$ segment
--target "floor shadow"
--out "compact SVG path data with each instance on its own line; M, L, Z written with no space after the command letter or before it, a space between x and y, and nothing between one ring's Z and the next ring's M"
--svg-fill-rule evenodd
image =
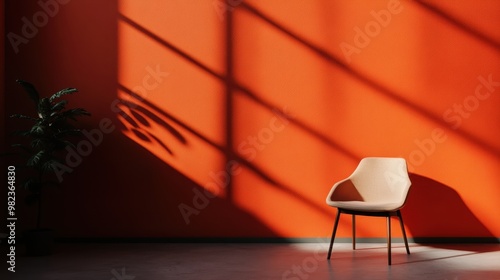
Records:
M410 177L412 184L407 203L402 210L405 224L414 238L416 243L424 243L429 245L429 243L446 241L448 243L456 241L456 243L468 242L473 243L487 242L498 243L498 239L493 234L478 218L469 208L458 193L453 188L435 180L418 174L411 173ZM441 244L437 245L441 248L454 248L452 244Z

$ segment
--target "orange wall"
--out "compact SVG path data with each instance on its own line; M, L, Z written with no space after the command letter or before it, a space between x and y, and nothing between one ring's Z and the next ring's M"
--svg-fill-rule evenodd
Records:
M73 172L64 175L64 188L51 190L45 224L57 229L62 237L323 237L330 235L335 210L325 205L325 197L334 182L348 176L362 156L401 156L407 158L412 174L413 188L403 213L409 234L415 237L500 236L500 221L495 218L500 197L499 153L500 87L500 4L496 1L427 1L423 3L415 1L227 1L143 1L53 0L50 8L7 0L7 33L23 34L27 20L39 20L36 32L28 33L30 38L15 47L7 40L6 78L8 113L28 109L24 104L27 100L14 81L17 77L32 81L45 93L71 86L81 91L69 104L86 108L94 114L80 123L94 138L91 150L83 156L69 159ZM369 217L358 222L359 237L385 237L385 222ZM338 236L350 236L350 221L344 218ZM33 212L23 209L27 228ZM42 12L49 14L44 25Z

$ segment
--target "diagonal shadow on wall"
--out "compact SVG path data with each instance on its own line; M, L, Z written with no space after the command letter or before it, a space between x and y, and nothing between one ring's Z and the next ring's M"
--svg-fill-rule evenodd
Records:
M500 43L496 41L492 38L475 28L462 21L451 14L430 3L422 1L413 1L418 5L423 8L428 12L433 14L451 24L468 35L473 37L489 46L494 48L500 51Z
M165 119L181 127L221 152L225 151L224 147L214 142L186 124L147 100L143 99L131 90L121 84L117 87L131 97L136 99L136 102L121 100L122 104L126 105L132 114L127 114L123 111L119 114L124 114L123 118L138 132L143 130L140 129L142 123L154 122L170 131L180 143L187 144L187 141L180 131L174 128L175 127L163 119ZM293 190L287 185L246 159L231 151L230 158L235 160L240 164L250 170L272 186L277 188L305 204L310 206L319 212L329 217L331 216L331 212L327 209L308 199ZM163 142L151 133L145 132L141 132L142 136L138 138L147 142L156 141L171 154L174 155L176 151L171 151L167 146L169 145ZM137 116L141 116L142 121L136 119ZM233 179L231 177L228 181Z
M399 94L390 88L390 86L382 84L374 80L353 67L348 65L333 54L314 44L275 20L270 16L250 4L245 2L240 5L243 9L279 31L312 51L326 61L338 67L356 79L380 93L386 96L404 106L412 110L441 127L448 127L449 125L442 117L437 115L428 109L417 104ZM475 135L466 131L460 130L455 132L463 138L489 153L500 154L500 150L494 146Z
M217 72L196 59L173 44L160 37L131 19L120 13L119 19L133 27L186 60L210 75L222 81L226 81L228 78L224 75ZM359 159L359 155L343 146L322 133L311 128L306 124L297 119L289 118L287 120L304 131L312 135L325 144L337 150L350 158L357 160ZM270 111L276 110L280 111L281 108L259 97L259 95L251 91L251 90L231 79L233 93L237 91L241 92Z

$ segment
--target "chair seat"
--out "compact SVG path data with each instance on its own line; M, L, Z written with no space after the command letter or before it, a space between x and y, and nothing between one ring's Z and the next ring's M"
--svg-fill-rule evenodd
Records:
M354 201L329 201L328 204L330 206L348 210L360 211L369 212L394 211L398 210L400 208L401 204L397 202L396 203L392 202L376 202Z

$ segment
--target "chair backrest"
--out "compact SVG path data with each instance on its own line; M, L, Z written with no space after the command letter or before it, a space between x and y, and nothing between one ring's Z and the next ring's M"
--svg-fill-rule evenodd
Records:
M404 158L374 157L362 158L356 169L349 177L364 201L371 202L400 202L402 207L406 200L411 184L408 174L406 162Z

